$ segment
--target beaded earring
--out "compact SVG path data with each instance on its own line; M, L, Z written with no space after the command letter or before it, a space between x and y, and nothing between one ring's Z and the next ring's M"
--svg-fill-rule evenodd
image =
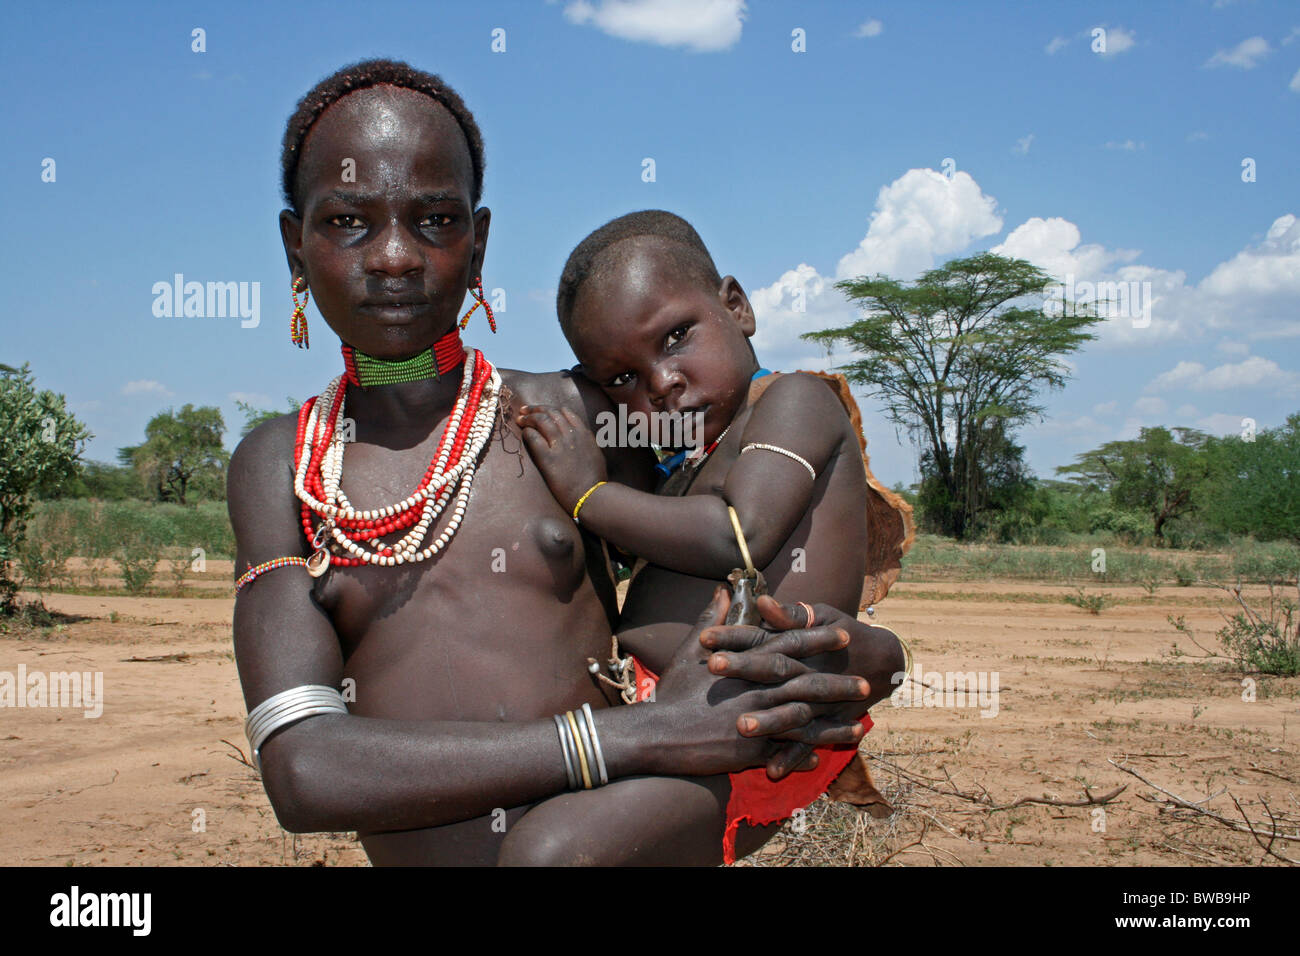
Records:
M473 312L481 305L485 310L491 330L495 334L497 330L493 312L491 307L484 298L480 276L475 278L475 286L470 290L472 297L476 300L474 305L467 311L460 321L459 328L464 331Z
M309 348L307 321L305 313L305 308L309 300L309 293L305 277L301 276L295 276L291 283L291 293L294 304L294 308L291 319L291 341L300 348ZM297 297L298 293L303 293L303 300L300 304Z

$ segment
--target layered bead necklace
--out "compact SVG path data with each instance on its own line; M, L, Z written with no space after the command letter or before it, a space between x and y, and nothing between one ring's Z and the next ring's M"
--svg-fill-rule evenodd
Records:
M301 500L303 531L316 550L307 561L308 571L317 578L332 566L397 565L428 560L445 548L462 523L477 465L493 429L502 386L500 375L478 349L465 350L455 329L428 351L402 363L383 363L343 345L346 372L332 380L322 394L307 401L300 410L295 448L295 495ZM457 398L434 457L415 492L396 504L366 510L355 509L341 488L345 442L338 425L344 414L346 389L349 384L361 386L439 376L464 364ZM446 529L428 546L423 546L426 536L455 494L456 498ZM370 548L363 544L404 528L412 528L402 539L388 546ZM332 539L347 555L331 553L326 544ZM322 521L313 533L311 516Z

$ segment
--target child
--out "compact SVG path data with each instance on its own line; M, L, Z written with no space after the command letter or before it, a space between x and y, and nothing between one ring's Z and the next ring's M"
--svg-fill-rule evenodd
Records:
M556 498L584 528L639 559L623 608L618 643L634 657L641 699L695 623L673 614L666 596L696 593L701 604L733 569L757 570L776 601L817 600L854 615L865 602L883 598L911 541L910 506L877 484L866 463L855 407L842 377L799 373L776 375L760 368L748 340L756 330L752 307L737 280L720 276L700 237L687 222L667 212L649 211L622 216L592 233L569 255L556 303L562 327L585 375L626 411L626 419L676 424L684 414L703 425L694 450L681 449L661 467L671 474L654 495L607 480L603 455L594 435L574 413L535 405L521 410L526 445ZM811 802L853 760L856 739L818 752L819 769L773 785L761 769L733 775L724 850L731 863L738 823L768 824ZM864 776L855 782L861 802L884 804Z

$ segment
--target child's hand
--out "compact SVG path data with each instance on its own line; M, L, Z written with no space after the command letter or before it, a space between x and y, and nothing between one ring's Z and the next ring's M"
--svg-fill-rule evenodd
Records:
M522 429L523 440L555 499L571 513L578 500L596 483L606 480L607 474L605 459L590 430L580 418L569 410L548 406L526 405L521 407L517 420Z

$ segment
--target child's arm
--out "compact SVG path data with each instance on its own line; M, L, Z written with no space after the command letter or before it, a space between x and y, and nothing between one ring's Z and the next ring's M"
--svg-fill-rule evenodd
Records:
M597 535L660 566L701 577L722 578L733 568L744 565L727 512L728 503L736 509L755 568L768 566L809 508L816 481L806 466L788 455L760 447L743 451L729 470L720 498L709 494L661 497L612 482L600 486L583 501L579 518L583 526ZM741 437L742 450L754 444L774 446L804 459L819 478L837 452L845 434L843 406L819 379L790 373L772 383L757 402ZM570 412L529 405L520 418L527 447L557 500L570 511L596 482L607 481L602 453L588 427Z

